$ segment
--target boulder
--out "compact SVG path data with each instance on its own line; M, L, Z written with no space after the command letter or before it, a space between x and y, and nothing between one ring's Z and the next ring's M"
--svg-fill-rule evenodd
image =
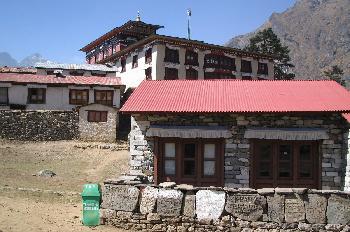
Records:
M196 194L196 210L197 218L199 221L206 220L206 221L219 219L223 212L225 205L225 200L226 196L225 192L221 191L211 190L199 190Z

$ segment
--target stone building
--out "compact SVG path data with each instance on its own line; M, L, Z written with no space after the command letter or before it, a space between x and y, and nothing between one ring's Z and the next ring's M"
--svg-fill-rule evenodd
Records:
M80 139L88 141L96 141L111 142L115 142L117 138L118 124L118 109L110 106L98 104L90 104L80 107L79 108L79 131Z
M350 93L345 89L333 81L252 81L230 80L178 80L174 81L143 81L120 110L132 116L130 139L130 158L131 174L143 174L156 184L165 181L172 181L200 186L248 187L256 188L273 187L303 187L321 189L342 189L349 184L347 161L348 124L341 113L350 112Z
M144 80L197 79L273 79L274 73L273 60L273 56L248 52L237 49L216 45L210 44L200 41L168 36L157 34L157 30L163 27L158 25L147 24L139 20L137 21L129 21L123 25L112 30L93 41L81 49L86 55L86 62L90 64L107 64L114 65L118 71L118 74L127 88L132 87L136 87Z

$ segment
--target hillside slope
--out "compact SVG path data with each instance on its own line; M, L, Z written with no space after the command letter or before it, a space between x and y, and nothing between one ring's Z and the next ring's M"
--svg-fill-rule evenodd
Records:
M260 30L268 27L272 27L273 31L281 38L282 42L290 48L292 61L295 65L296 78L305 79L322 79L323 70L333 65L338 65L343 68L346 76L350 76L350 0L298 0L293 7L281 13L275 13L271 15L268 21L255 31L250 33L232 38L226 45L228 46L242 48L248 43L250 37Z

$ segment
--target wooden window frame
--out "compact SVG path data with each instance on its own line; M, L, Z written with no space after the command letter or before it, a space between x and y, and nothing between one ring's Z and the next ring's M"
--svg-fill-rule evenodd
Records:
M134 55L132 58L132 68L137 68L138 66L138 55Z
M189 80L197 80L198 78L198 71L192 68L188 69L186 69L186 79Z
M243 60L242 58L241 63L241 69L240 71L244 73L252 73L252 61L248 60Z
M224 55L212 54L206 54L204 58L204 68L213 68L217 69L226 70L236 71L235 58L232 58Z
M194 51L190 50L186 50L185 59L185 65L199 66L198 57L198 53ZM191 57L191 59L188 59L188 57Z
M152 62L152 48L148 48L145 52L145 63L148 64Z
M89 90L87 89L70 89L69 92L69 104L74 105L87 105L89 101ZM83 97L83 92L86 92L87 99L86 100L84 99L73 99L72 97L74 91L76 96L78 95L76 94L81 94Z
M319 146L319 141L294 141L274 140L270 140L250 139L251 149L250 151L251 155L250 160L252 161L250 164L250 187L254 188L271 187L286 187L286 186L290 187L301 188L306 187L319 189L321 185L322 177L321 173L322 169L321 163L322 157L320 157ZM258 178L257 171L258 166L259 162L259 157L255 157L256 154L258 154L256 150L259 144L272 144L272 154L273 158L272 163L272 178ZM292 175L290 179L281 177L277 177L277 172L279 169L279 165L278 158L273 156L278 155L279 150L279 146L284 144L288 144L292 146ZM300 159L298 149L302 145L310 145L312 150L311 149L312 163L312 178L303 178L299 176L300 172L300 168L299 163ZM280 184L281 181L284 181L284 183Z
M103 122L107 122L108 118L108 111L100 111L88 110L87 113L87 121L90 122L100 123Z
M112 90L95 90L94 93L94 103L99 104L110 106L113 106L114 91ZM96 95L100 93L105 93L106 99L104 100L98 100L96 99ZM107 100L107 96L110 92L111 94L111 100Z
M69 74L71 76L84 76L84 71L80 71L80 72L75 70L74 71L70 71Z
M163 138L155 137L154 160L154 180L156 184L166 181L173 181L177 183L188 183L201 186L224 186L224 144L224 139L209 139L199 138L193 139L171 138ZM197 168L195 176L187 176L183 175L183 170L184 154L183 150L186 143L195 143L197 147L196 155L195 159L196 159ZM215 162L215 174L211 176L205 176L203 171L205 158L204 157L204 144L215 144L215 149L216 155ZM175 175L165 175L165 170L164 165L165 159L163 152L165 143L175 143L175 160L176 164L175 171Z
M126 58L121 58L120 63L121 61L121 72L126 72Z
M4 106L9 105L9 96L8 91L9 93L9 88L7 87L0 87L0 90L4 90L5 88L6 92L6 102L0 102L0 105Z
M164 80L175 80L179 79L178 74L178 69L174 68L171 68L165 67L165 73ZM175 72L173 73L168 73L170 72ZM176 71L176 76L175 74Z
M152 67L147 67L149 68L145 69L145 79L148 80L152 80Z
M46 102L46 89L44 88L28 88L28 94L27 103L30 104L45 104ZM34 95L32 91L40 91L38 90L42 91L42 98L41 100L35 99L37 100L33 100L32 97Z
M164 62L177 63L177 64L181 63L179 61L179 50L175 49L171 49L167 47L165 49L165 53Z
M258 62L258 69L257 74L268 75L268 65L269 64L265 63Z

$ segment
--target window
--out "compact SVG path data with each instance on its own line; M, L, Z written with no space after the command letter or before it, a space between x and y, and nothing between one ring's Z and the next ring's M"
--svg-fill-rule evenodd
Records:
M198 78L198 71L194 69L190 68L192 69L187 69L186 72L186 79L189 80L197 80Z
M113 105L113 91L109 90L95 90L95 103L111 106Z
M205 72L204 75L204 79L232 79L236 79L236 76L229 72Z
M46 99L46 89L42 88L29 88L28 91L28 103L31 104L44 104Z
M317 142L311 141L294 141L272 140L252 140L252 146L253 150L252 157L253 166L252 171L252 182L251 187L258 188L283 187L287 187L319 188L319 171L318 146Z
M251 61L243 60L241 60L241 72L248 73L252 73L252 70Z
M174 138L168 139L164 138L160 138L157 142L159 150L155 151L159 153L155 166L157 173L161 176L156 176L155 179L157 183L165 181L173 181L179 184L184 183L199 186L221 186L223 183L223 175L224 163L222 158L223 156L222 141L218 139L190 139Z
M178 79L178 69L174 68L165 68L165 75L164 79L167 80L174 80Z
M121 72L125 72L126 70L126 59L125 58L121 58L121 69L122 67Z
M70 71L69 74L73 76L83 76L84 74L84 72L82 71Z
M175 63L179 63L179 51L174 49L166 48L165 53L165 57L164 61L167 62Z
M252 80L252 77L250 76L242 76L242 80Z
M235 63L235 59L222 55L210 54L206 54L204 60L204 67L207 68L228 69L227 70L235 71L236 69Z
M268 75L268 67L267 63L260 63L259 61L258 66L258 74Z
M47 70L46 73L48 75L54 75L54 70Z
M148 64L146 63L151 63L152 59L152 48L150 48L146 50L145 55L145 63Z
M148 80L152 80L152 69L150 66L149 68L145 69L145 79Z
M138 66L138 55L134 55L132 59L132 68L137 68Z
M196 52L188 50L186 50L186 54L185 57L186 55L185 61L185 65L192 65L196 66L200 65L198 63L198 54Z
M79 90L71 89L69 95L69 104L76 105L86 105L88 104L89 94L89 90Z
M91 76L105 77L106 77L106 73L101 73L91 72Z
M0 105L8 105L8 88L6 87L0 87Z
M107 122L107 111L88 111L88 122Z

